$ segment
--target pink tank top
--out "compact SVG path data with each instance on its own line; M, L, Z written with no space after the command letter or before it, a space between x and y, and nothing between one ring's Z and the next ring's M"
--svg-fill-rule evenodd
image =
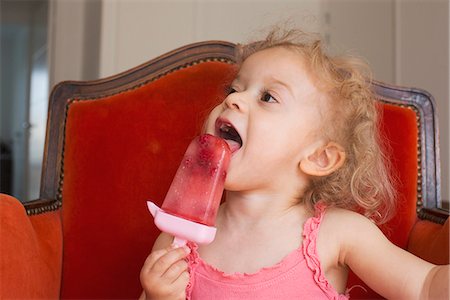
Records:
M316 244L318 231L325 212L325 207L321 205L316 205L317 211L316 215L305 222L303 230L303 241L301 246L289 254L279 263L273 266L264 268L253 274L241 273L227 274L213 267L201 259L197 251L197 245L193 243L187 243L192 250L188 258L190 281L186 291L187 299L199 300L208 299L256 299L260 300L267 299L348 299L350 295L337 293L324 276L317 253Z

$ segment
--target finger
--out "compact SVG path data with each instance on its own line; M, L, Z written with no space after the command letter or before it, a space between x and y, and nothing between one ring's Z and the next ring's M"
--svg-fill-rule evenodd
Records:
M190 276L188 271L183 271L173 283L172 285L174 289L175 290L179 289L180 290L185 291L190 279Z
M177 280L181 273L187 271L188 267L188 266L187 262L183 259L181 259L172 264L165 272L162 276L163 279L166 280L171 283Z
M158 259L169 252L169 251L174 248L168 247L163 249L162 249L151 252L147 258L146 259L142 268L142 272L148 272L153 266Z
M185 258L188 254L188 247L187 250L184 246L179 248L173 249L169 251L165 254L161 256L157 259L153 265L152 270L153 271L159 273L165 273L167 269L173 265L175 263L180 260Z

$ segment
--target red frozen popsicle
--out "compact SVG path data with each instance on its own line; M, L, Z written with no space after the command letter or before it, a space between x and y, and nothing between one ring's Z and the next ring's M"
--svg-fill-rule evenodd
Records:
M160 210L153 202L148 202L149 208L155 219L155 223L159 229L175 236L175 244L182 245L187 239L202 244L210 243L214 239L215 233L215 220L222 196L226 174L231 154L228 144L221 138L208 134L204 134L194 139L189 146L184 156Z

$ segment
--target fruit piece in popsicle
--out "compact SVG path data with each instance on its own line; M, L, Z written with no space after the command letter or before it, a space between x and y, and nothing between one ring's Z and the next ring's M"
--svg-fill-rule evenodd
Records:
M176 237L175 242L180 245L184 244L186 239L202 244L210 243L214 239L215 233L215 220L222 196L226 174L231 154L228 144L222 139L205 133L193 140L189 146L178 169L160 210L154 203L148 202L149 208L155 219L155 223L159 229Z

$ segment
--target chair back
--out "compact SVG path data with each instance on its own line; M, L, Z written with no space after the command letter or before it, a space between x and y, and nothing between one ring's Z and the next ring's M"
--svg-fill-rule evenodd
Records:
M159 233L145 205L148 199L161 204L188 144L201 130L204 119L212 107L225 98L225 88L235 73L235 45L227 42L212 41L185 46L123 73L105 79L81 82L67 81L56 86L51 94L40 200L25 205L30 215L52 210L61 210L63 241L62 279L61 298L136 298L140 293L139 272ZM405 249L409 233L419 213L423 217L439 203L439 174L437 134L434 106L431 96L423 91L402 88L376 83L374 87L382 110L382 133L389 142L394 170L398 173L400 202L396 217L386 227L391 239Z

